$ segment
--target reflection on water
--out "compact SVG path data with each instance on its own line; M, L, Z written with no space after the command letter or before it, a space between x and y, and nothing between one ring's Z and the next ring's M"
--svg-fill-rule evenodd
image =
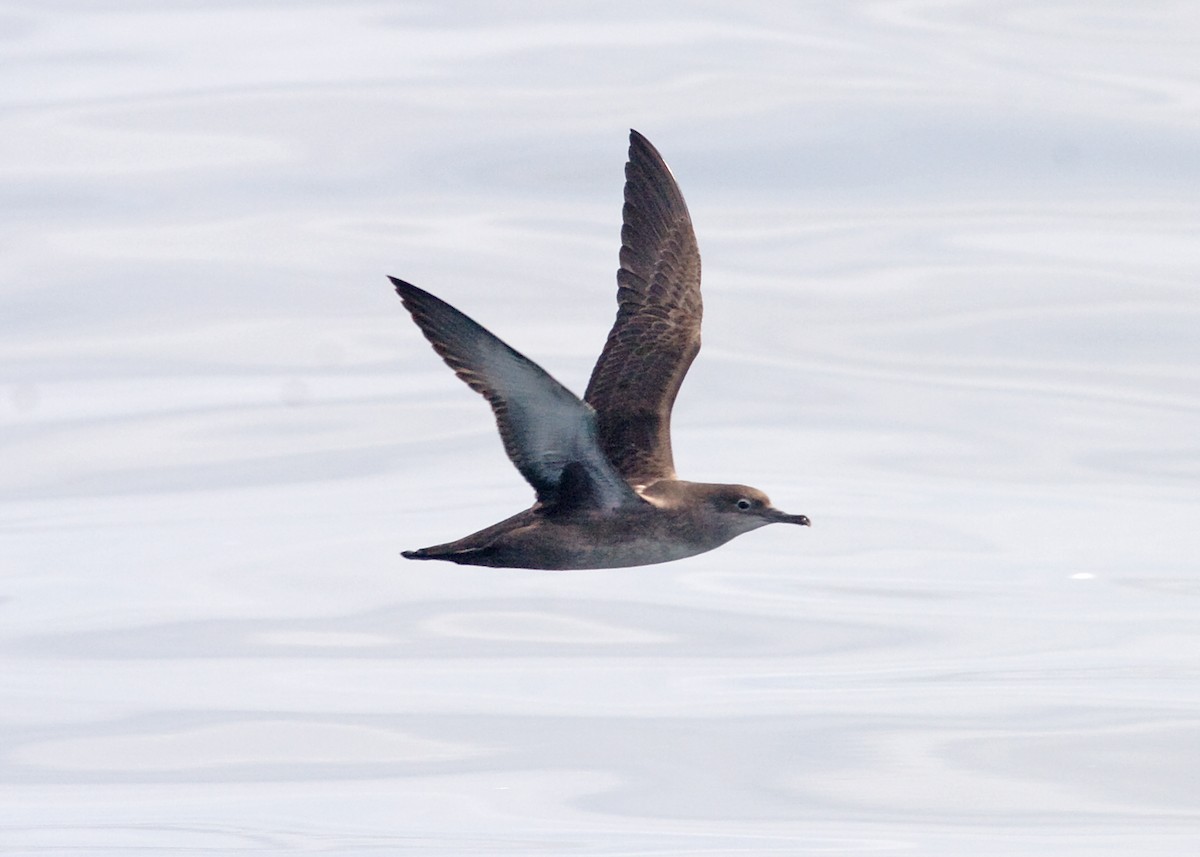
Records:
M1 604L0 852L97 853L743 854L1181 854L1200 828L1191 782L1200 760L1195 498L1200 452L1200 315L1193 11L1070 2L992 6L962 3L710 6L673 12L620 1L592 11L478 6L469 25L435 7L310 5L153 9L134 3L13 7L0 20L8 64L0 126ZM631 124L661 146L688 195L706 263L706 343L676 408L676 458L691 478L753 483L814 520L811 532L761 530L711 554L664 566L601 572L512 572L403 563L399 550L456 537L528 504L529 492L504 458L486 408L450 376L405 318L383 275L402 275L456 302L579 391L612 320L623 146Z

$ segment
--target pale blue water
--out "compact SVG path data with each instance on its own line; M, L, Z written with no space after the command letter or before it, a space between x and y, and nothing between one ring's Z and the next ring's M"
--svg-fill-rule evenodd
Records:
M662 4L196 4L27 2L5 6L0 24L0 854L844 854L999 855L1192 854L1200 831L1200 124L1200 12L1187 4ZM640 569L559 575L406 563L397 552L463 535L527 505L531 494L504 457L485 405L447 372L405 315L384 277L398 274L454 302L580 392L613 316L622 173L628 127L641 129L664 152L688 197L705 261L706 341L676 408L676 461L687 478L755 483L814 528L768 528L694 560Z

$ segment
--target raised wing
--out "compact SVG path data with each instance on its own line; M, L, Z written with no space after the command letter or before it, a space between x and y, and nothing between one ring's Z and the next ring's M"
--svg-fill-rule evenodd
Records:
M595 411L535 364L444 301L404 281L390 278L407 309L435 350L458 376L490 402L507 455L535 491L545 511L584 508L612 509L625 504L642 502L613 468L598 447Z
M622 243L618 275L618 314L592 375L584 398L597 412L601 448L624 478L635 486L675 476L670 437L670 418L674 401L690 365L700 349L702 303L700 291L701 265L696 239L684 198L661 155L640 133L631 130L624 196Z

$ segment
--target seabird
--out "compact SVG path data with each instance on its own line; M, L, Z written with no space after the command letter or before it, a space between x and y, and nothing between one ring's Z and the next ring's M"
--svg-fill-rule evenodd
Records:
M616 318L582 400L537 365L449 304L402 280L390 278L409 313L435 350L465 383L489 401L508 457L537 493L534 506L483 530L446 544L402 552L406 558L495 567L547 569L615 568L665 562L709 551L744 533L771 523L811 524L805 515L789 515L773 507L763 491L743 485L688 482L677 478L670 444L671 409L689 366L699 351L702 313L700 256L689 212L673 176L658 151L638 131L631 131L625 186Z

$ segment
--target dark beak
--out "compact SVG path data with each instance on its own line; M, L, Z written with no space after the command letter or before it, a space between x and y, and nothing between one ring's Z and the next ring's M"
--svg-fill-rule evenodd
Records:
M772 522L796 524L804 526L812 526L808 517L804 515L791 515L775 509L771 509L768 518Z

